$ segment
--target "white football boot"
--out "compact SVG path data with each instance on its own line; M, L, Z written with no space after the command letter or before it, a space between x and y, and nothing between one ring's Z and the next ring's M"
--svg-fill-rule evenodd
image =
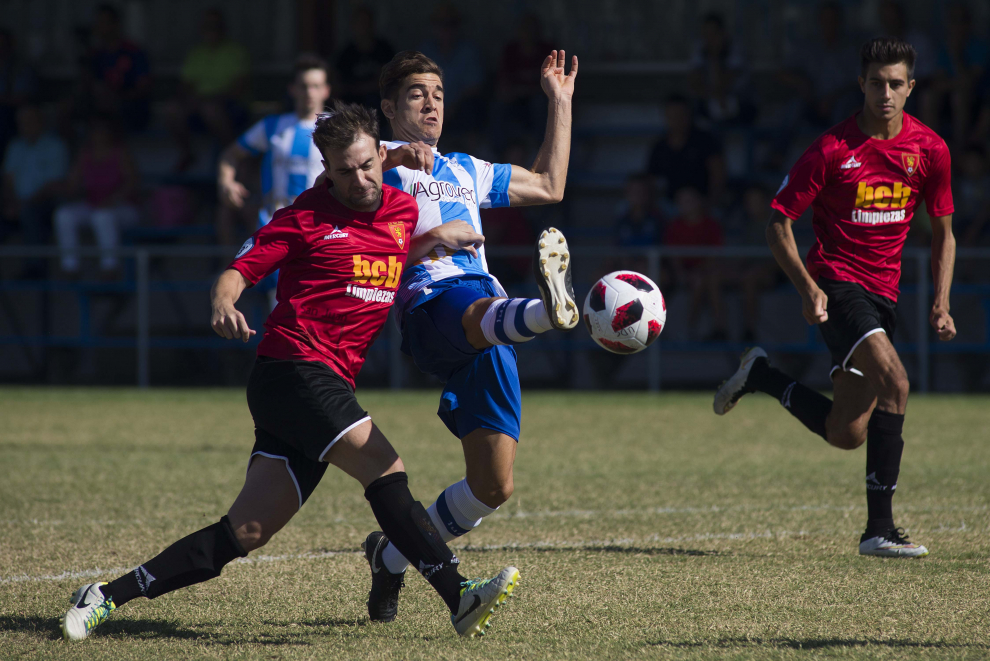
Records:
M867 532L862 535L859 547L859 554L864 555L886 557L917 558L927 556L929 552L926 547L909 541L908 537L903 528L897 528L885 533L876 534Z
M533 266L535 278L541 294L541 298L552 326L559 330L570 330L576 326L580 318L572 285L571 264L568 245L564 236L557 228L550 227L542 232L536 244Z
M718 415L723 415L731 410L742 396L755 390L747 387L747 380L754 362L759 358L767 358L767 354L761 347L754 347L745 351L741 356L739 369L727 380L721 385L715 395L713 406L714 412Z
M64 639L72 641L83 640L117 608L112 599L104 596L99 587L108 583L103 582L86 585L78 589L70 599L74 606L59 620Z
M485 580L473 579L462 583L460 606L457 613L451 616L451 622L459 635L467 637L483 636L490 625L490 618L512 593L519 580L519 570L511 566L504 569L494 578Z

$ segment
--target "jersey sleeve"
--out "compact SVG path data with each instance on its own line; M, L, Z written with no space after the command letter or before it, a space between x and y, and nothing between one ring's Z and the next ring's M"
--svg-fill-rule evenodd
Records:
M496 208L509 206L508 190L511 179L512 166L508 164L495 164L471 157L477 173L477 190L480 208Z
M307 246L304 233L299 223L299 216L297 212L281 211L276 213L271 222L261 228L244 243L227 269L235 269L254 285L306 250Z
M273 132L273 125L277 120L277 116L268 116L259 121L242 134L237 140L237 144L254 155L258 155L267 152L270 148L270 139Z
M770 206L793 220L799 218L815 199L826 183L827 161L821 147L820 142L816 142L804 152L785 178Z
M929 216L934 217L952 215L954 208L951 187L951 170L950 153L944 142L940 141L938 147L931 152L929 168L924 185L924 195L927 209Z

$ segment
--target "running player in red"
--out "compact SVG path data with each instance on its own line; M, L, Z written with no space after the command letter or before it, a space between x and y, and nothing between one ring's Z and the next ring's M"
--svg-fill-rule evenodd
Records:
M745 393L760 391L774 396L797 419L836 448L852 450L866 443L867 526L858 546L861 555L919 557L929 554L925 547L909 541L903 530L894 526L892 506L904 444L901 436L909 390L907 374L893 345L902 248L915 210L924 199L932 224L932 265L935 293L929 320L941 341L951 340L957 333L948 307L956 244L951 229L950 153L940 136L902 110L915 85L913 74L916 55L913 46L894 37L872 39L861 50L862 71L859 83L866 99L862 110L816 139L790 171L771 205L773 210L767 229L768 242L777 261L801 294L805 320L819 327L832 356L833 401L770 366L766 352L757 346L743 354L739 370L717 391L714 403L715 414L726 414ZM803 265L790 226L811 205L816 241Z
M359 481L381 528L446 601L456 632L470 637L482 632L493 612L514 589L519 572L510 566L491 580L466 580L458 571L459 561L443 541L423 506L411 496L401 459L355 398L353 386L369 347L384 325L407 258L415 263L438 245L471 250L484 239L464 223L448 232L441 225L426 239L409 239L420 212L413 196L382 184L382 160L385 156L374 114L360 105L340 105L317 121L313 139L320 150L329 182L305 192L247 241L212 290L213 330L227 338L247 341L254 333L234 305L243 291L279 268L278 304L265 322L266 330L246 392L256 429L244 487L225 516L215 523L172 544L160 554L110 583L92 583L77 590L61 625L65 639L83 640L117 608L137 597L153 598L219 576L224 565L261 547L292 518L318 485L329 462Z

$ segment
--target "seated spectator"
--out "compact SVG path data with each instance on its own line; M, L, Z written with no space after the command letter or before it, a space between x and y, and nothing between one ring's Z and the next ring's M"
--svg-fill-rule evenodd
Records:
M718 259L699 257L676 257L672 259L674 275L678 285L687 287L691 294L691 304L688 321L693 333L698 330L698 323L705 301L710 309L713 330L704 340L709 341L724 341L727 337L722 304L722 273ZM664 236L664 245L672 247L719 246L724 244L723 232L720 224L706 212L704 198L697 189L685 186L677 192L676 199L678 214L667 226Z
M735 271L741 278L740 282L742 290L744 306L743 310L744 326L742 341L747 342L755 342L760 316L760 298L763 293L771 290L786 281L786 276L778 266L774 258L768 254L767 258L741 259ZM768 251L766 232L767 223L770 215L770 204L772 197L762 185L754 184L748 187L743 194L741 209L741 224L738 245L761 248Z
M380 106L379 88L378 86L381 69L396 53L390 42L377 35L375 15L371 7L367 5L357 7L352 16L350 36L351 40L342 50L336 59L336 67L339 78L339 97L346 102L357 103L376 109Z
M542 26L536 13L528 12L519 19L515 38L503 47L496 77L496 98L493 106L491 131L496 146L518 137L538 140L542 139L547 117L547 100L540 87L539 79L536 74L540 69L543 61L553 48L552 44L543 38Z
M858 46L848 35L844 28L842 6L837 2L826 2L819 7L816 34L811 40L805 40L796 51L779 76L784 85L795 91L804 106L803 115L813 126L823 128L836 124L850 115L862 104L862 94L856 82L856 73L859 69Z
M9 145L3 161L3 183L4 215L11 220L18 219L23 243L30 245L44 245L49 243L51 235L51 219L55 197L64 182L69 166L69 155L67 147L61 139L52 133L46 132L44 118L38 105L29 104L20 108L17 115L18 135ZM45 277L45 260L31 261L25 268L25 277Z
M134 132L146 128L150 119L151 78L148 58L146 52L123 37L120 12L111 4L100 4L97 9L93 26L88 39L86 54L80 60L81 67L76 90L70 98L65 99L60 110L60 130L66 138L74 135L73 119L87 119L94 113L113 116L119 120L123 128Z
M62 251L61 265L64 272L71 275L79 271L80 261L76 251L79 241L79 230L84 224L92 227L98 246L105 251L100 255L100 269L105 277L114 276L118 266L118 258L112 251L118 247L121 227L137 223L138 213L135 203L139 180L134 161L126 146L117 139L114 120L105 114L92 117L85 146L77 156L69 175L67 192L75 201L60 206L55 213L55 225L58 244Z
M483 233L488 243L494 246L519 247L527 247L527 255L512 257L490 257L486 254L490 272L495 273L504 286L518 285L529 279L532 273L532 263L529 249L536 239L536 233L527 215L531 210L524 207L507 206L503 207L481 209L480 213ZM528 167L527 163L532 163L527 147L523 142L516 142L507 146L500 156L499 162L522 167Z
M987 245L990 234L990 189L990 166L985 148L978 145L969 145L958 160L958 174L953 179L954 189L953 196L955 208L954 218L959 245L963 247L973 247Z
M977 84L981 78L990 53L987 40L972 34L972 17L967 6L961 3L954 3L947 9L945 37L937 52L936 69L931 83L922 90L921 109L922 121L936 131L941 131L943 126L942 118L947 114L950 118L951 135L946 136L957 149L962 146L972 127L973 109Z
M455 5L445 2L437 5L431 16L432 38L422 44L419 50L437 63L444 73L444 138L460 139L463 135L478 132L487 120L487 107L482 95L485 78L485 70L479 48L470 40L463 37L462 17Z
M20 106L34 99L37 90L37 78L35 72L28 66L19 61L16 54L16 44L12 35L8 30L0 28L0 154L5 150L9 142L18 130L17 114Z
M217 9L209 9L203 13L200 43L192 48L186 56L181 70L179 96L168 109L169 124L180 148L180 158L176 169L183 172L194 161L190 141L190 129L205 129L223 144L228 144L247 120L248 114L245 102L248 81L249 61L247 50L240 44L227 37L224 15Z
M750 100L749 77L746 62L738 45L729 37L722 15L713 12L705 15L702 25L701 36L696 45L691 60L691 70L690 80L693 94L698 98L701 114L714 122L749 122L755 117L755 108Z
M666 131L653 147L650 154L647 169L650 174L659 178L664 185L667 199L672 201L681 188L690 187L706 195L712 205L717 205L725 191L725 166L721 144L712 133L695 126L692 110L687 98L679 95L673 95L667 98L665 107Z

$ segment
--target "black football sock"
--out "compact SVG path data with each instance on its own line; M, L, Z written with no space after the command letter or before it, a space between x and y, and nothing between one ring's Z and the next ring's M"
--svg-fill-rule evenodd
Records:
M795 417L814 433L827 440L826 429L826 420L832 408L832 400L800 383L779 370L771 366L765 358L757 358L754 362L747 380L747 385L774 397Z
M174 543L149 561L101 588L105 596L112 597L117 608L140 595L151 599L169 592L217 577L224 566L236 558L247 556L246 552L236 538L227 516L223 516L221 520Z
M445 601L452 613L456 613L459 607L461 583L466 579L458 573L459 559L453 554L441 537L421 503L414 500L408 488L408 479L405 472L388 474L367 485L365 495L383 532L402 555L414 565Z
M904 446L902 434L904 415L887 412L879 409L874 410L868 423L867 440L866 479L868 515L867 529L871 532L884 532L894 528L892 509L892 498L897 485L900 464Z

